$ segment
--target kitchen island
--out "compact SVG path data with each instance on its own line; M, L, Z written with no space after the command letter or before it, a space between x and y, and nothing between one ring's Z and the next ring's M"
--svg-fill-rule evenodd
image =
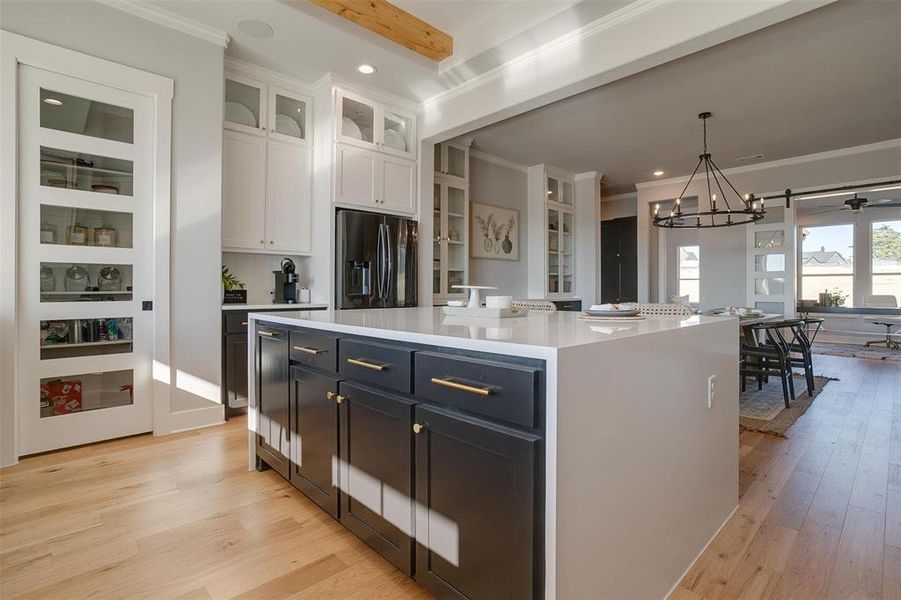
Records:
M584 322L576 312L532 313L519 319L489 320L444 316L440 309L425 308L251 313L249 344L250 409L248 422L251 465L259 470L270 466L400 569L439 597L500 598L664 598L738 505L738 328L731 317L650 317L642 321Z

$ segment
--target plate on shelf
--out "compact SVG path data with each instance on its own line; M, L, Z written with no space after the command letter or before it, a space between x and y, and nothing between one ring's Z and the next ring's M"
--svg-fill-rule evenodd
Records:
M402 134L392 129L385 129L385 145L391 148L405 152L407 151L406 142Z
M282 134L302 139L304 137L302 127L298 124L296 120L287 115L281 114L277 114L275 119L276 127L276 132Z
M225 102L225 120L234 123L256 128L257 126L256 119L252 111L244 105L233 101Z
M348 117L343 117L342 122L342 130L341 132L343 136L355 139L362 140L362 132L356 123Z

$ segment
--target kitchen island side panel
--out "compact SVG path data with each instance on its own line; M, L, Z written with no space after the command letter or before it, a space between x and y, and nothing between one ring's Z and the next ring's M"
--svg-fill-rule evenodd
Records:
M620 340L615 344L597 344L559 350L557 364L555 538L555 598L665 598L738 505L738 327L732 319ZM713 405L708 409L708 376L717 376Z

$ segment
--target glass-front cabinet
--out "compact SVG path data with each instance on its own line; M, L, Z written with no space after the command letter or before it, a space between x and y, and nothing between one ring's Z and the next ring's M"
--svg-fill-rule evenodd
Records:
M19 453L27 454L152 430L151 383L150 383L153 325L152 300L154 227L153 100L146 96L27 66L19 66L19 194L20 227L17 282L22 297L19 345ZM233 81L225 93L251 106L258 89ZM250 126L258 125L262 108L259 103L242 116Z
M442 175L448 178L453 178L461 182L468 181L469 175L469 149L467 143L463 143L445 142L447 143L436 144L434 154L434 168L436 175Z
M549 297L572 297L574 293L575 259L573 196L573 181L561 175L549 175L545 176L546 186L546 224L547 228L546 263L546 292Z
M465 298L465 293L453 288L457 285L466 285L468 281L468 232L469 220L468 187L446 180L437 180L434 184L434 198L433 219L435 236L433 242L433 291L436 301Z
M337 90L336 140L348 144L382 152L409 159L415 159L417 141L415 115L407 112L344 90Z
M287 142L302 142L308 144L312 141L309 136L312 113L312 104L310 98L302 94L272 86L230 71L225 78L224 126L230 129L260 135L264 135Z

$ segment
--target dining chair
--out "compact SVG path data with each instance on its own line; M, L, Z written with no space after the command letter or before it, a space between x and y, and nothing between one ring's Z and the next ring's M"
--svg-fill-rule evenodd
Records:
M682 304L668 303L643 303L639 305L641 315L646 316L692 316L693 312L691 308Z
M794 319L780 321L760 323L750 326L755 331L763 332L766 342L758 347L743 343L740 352L740 374L742 392L746 387L746 376L753 376L757 379L758 391L762 389L764 383L770 375L779 376L781 382L785 407L790 409L790 404L795 398L792 364L790 354L790 342L785 337L783 330L792 328L801 324L801 320Z

